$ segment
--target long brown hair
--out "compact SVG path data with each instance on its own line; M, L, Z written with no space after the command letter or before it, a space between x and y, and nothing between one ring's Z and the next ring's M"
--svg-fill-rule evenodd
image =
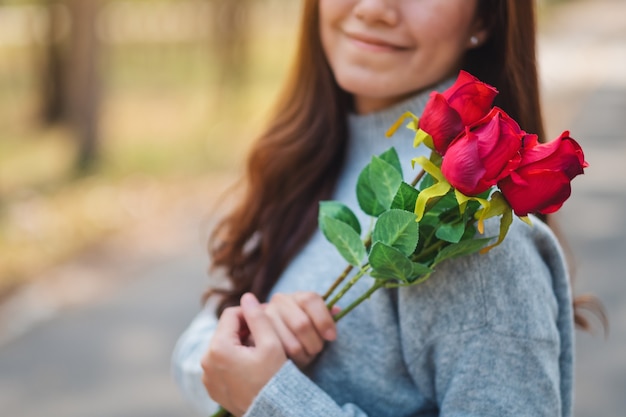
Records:
M318 201L331 197L344 156L348 132L347 117L352 105L352 97L337 85L323 51L319 30L319 0L305 0L296 59L286 86L267 129L259 138L249 155L245 180L247 187L243 197L229 215L220 222L211 237L210 251L213 268L223 268L231 284L230 288L211 289L204 297L214 294L223 295L217 313L229 306L237 305L244 292L251 292L264 301L284 269L312 235L316 227ZM545 140L540 100L535 48L535 6L533 1L505 0L478 0L477 16L489 31L490 36L480 47L467 51L462 68L500 90L495 104L507 111L527 131L536 133ZM589 326L577 307L586 300L574 301L576 323L585 329Z
M312 234L316 227L318 201L330 198L344 158L345 143L347 139L347 116L351 106L351 96L338 87L324 54L319 34L318 0L305 1L296 59L286 86L279 100L268 128L258 139L248 158L246 179L247 189L239 204L217 227L211 238L210 250L213 267L222 267L231 282L232 288L211 291L223 295L219 312L228 306L237 305L242 294L250 290L260 299L265 299L283 270Z

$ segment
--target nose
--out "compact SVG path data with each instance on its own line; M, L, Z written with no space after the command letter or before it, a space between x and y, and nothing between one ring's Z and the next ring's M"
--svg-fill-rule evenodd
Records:
M354 7L353 11L356 17L369 25L382 24L393 26L397 24L400 18L396 0L359 0Z

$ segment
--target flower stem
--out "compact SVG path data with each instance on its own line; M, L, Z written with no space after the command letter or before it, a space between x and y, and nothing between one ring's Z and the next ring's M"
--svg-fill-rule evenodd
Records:
M339 285L344 281L347 276L351 271L354 267L352 265L348 265L344 270L341 275L337 278L331 286L326 292L323 296L323 300L327 302L328 299Z
M425 175L425 171L422 169L414 179L411 183L411 184L414 188L424 176Z
M376 280L373 286L366 292L354 301L348 306L333 317L336 323L362 302L367 299L378 289L384 286L384 281L380 280Z
M222 407L220 407L218 411L210 416L211 417L230 417L232 416L231 413Z
M334 282L331 286L326 292L323 296L323 301L327 301L336 289L346 278L353 269L353 265L348 265L341 274ZM371 245L371 234L363 242L367 250Z
M412 260L419 262L423 262L429 259L433 253L437 253L447 242L443 241L437 241L431 245L426 247L413 259Z
M370 269L369 264L364 264L358 272L354 277L350 279L346 285L335 295L331 301L327 303L328 309L331 309L356 282Z

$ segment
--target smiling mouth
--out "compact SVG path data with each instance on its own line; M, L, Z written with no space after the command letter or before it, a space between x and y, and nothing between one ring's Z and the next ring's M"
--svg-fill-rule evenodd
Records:
M345 33L347 37L351 42L351 43L360 48L363 49L376 52L395 52L408 50L410 48L403 46L399 45L386 42L386 41L358 34Z

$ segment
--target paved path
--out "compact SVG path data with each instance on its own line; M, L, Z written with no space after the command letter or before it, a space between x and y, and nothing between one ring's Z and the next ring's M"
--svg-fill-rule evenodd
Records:
M198 308L198 297L206 283L205 274L204 236L199 237L195 229L205 230L201 213L196 210L188 213L182 236L173 247L130 255L117 249L104 248L94 260L88 257L59 269L57 284L81 293L91 301L87 305L71 298L60 305L45 296L53 290L43 285L25 290L18 301L0 306L0 339L15 335L0 347L0 409L3 416L36 417L182 417L194 415L180 398L169 377L169 356L176 338ZM561 222L577 259L578 291L592 291L603 299L611 320L610 340L578 333L576 417L622 417L626 408L626 296L626 171L626 45L626 1L591 0L567 3L551 16L541 42L541 58L550 132L554 136L566 127L581 141L591 164L587 175L574 181L574 195L562 212ZM23 318L41 322L19 336L20 326L12 328L7 324L20 323ZM97 281L85 281L89 275L99 276Z
M90 304L60 309L52 319L41 323L20 337L0 347L0 415L22 417L180 417L195 415L181 399L169 375L169 358L176 339L198 309L199 297L206 283L206 261L201 244L198 240L193 251L166 256L142 257L122 267L109 266L104 279L113 279L118 282L103 287L104 295L99 297L90 296ZM46 297L34 295L31 297L46 303ZM112 262L125 258L118 255L108 258Z

